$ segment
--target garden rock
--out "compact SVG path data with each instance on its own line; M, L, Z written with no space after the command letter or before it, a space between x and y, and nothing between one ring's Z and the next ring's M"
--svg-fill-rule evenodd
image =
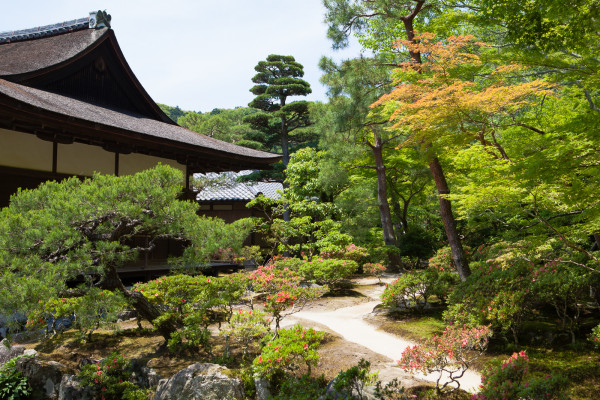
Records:
M0 365L4 364L11 359L15 357L23 355L25 351L25 347L15 345L11 346L9 341L7 339L3 339L0 343Z
M146 389L149 388L156 387L161 379L160 375L158 375L154 369L148 367L144 364L142 360L138 360L132 359L132 380L138 387Z
M117 315L117 322L121 322L130 320L138 317L138 313L134 310L127 310L122 312Z
M221 365L206 363L207 364L196 363L180 371L169 379L161 380L158 386L154 400L203 400L244 399L244 394L241 382L237 379L228 377L225 373L227 369Z
M56 400L59 394L59 390L63 375L67 374L67 366L53 361L42 361L35 357L21 357L16 364L16 369L24 375L27 379L29 384L33 390L30 398L33 400Z
M91 388L87 387L81 387L80 382L72 375L64 375L60 384L58 400L92 400Z
M259 376L254 376L254 380L256 392L256 400L266 400L272 397L271 391L271 387L270 382L266 379Z

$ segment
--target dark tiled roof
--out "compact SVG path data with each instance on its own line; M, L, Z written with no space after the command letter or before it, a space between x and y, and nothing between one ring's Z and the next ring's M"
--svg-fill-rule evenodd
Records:
M253 199L260 193L269 198L278 199L281 195L277 192L283 190L283 185L278 182L249 182L235 183L229 185L225 185L205 189L199 192L196 199L201 202L220 201L249 201ZM239 176L247 175L250 171L242 171L238 173L227 173L233 180Z
M276 190L283 190L282 184L277 182L259 182L257 183L238 183L231 187L225 188L214 188L201 191L197 196L197 200L202 202L213 201L249 201L255 198L261 192L265 197L277 199L281 196Z
M5 96L19 103L35 107L39 109L58 114L62 117L72 121L78 121L91 122L103 126L125 130L131 133L190 145L191 151L194 147L198 150L207 149L244 157L265 163L277 161L281 156L273 154L239 146L208 137L179 126L166 123L135 114L117 111L64 96L29 87L0 79L0 100Z
M53 36L65 33L89 28L89 17L88 17L78 19L55 24L20 30L3 32L0 32L0 44L5 43L10 43L14 42L40 38L49 36Z
M0 76L6 77L40 70L69 60L87 49L110 30L106 28L101 29L85 29L77 31L72 31L68 34L44 37L34 40L0 43Z

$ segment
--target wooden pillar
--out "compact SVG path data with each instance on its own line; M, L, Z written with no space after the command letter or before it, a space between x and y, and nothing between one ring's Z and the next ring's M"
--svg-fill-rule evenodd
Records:
M53 147L52 166L52 173L55 174L57 173L57 159L58 147L58 143L55 141L53 141Z
M119 152L115 152L114 170L114 173L118 178L119 174Z
M190 176L189 165L186 164L185 177L185 186L186 192L189 192L190 188Z

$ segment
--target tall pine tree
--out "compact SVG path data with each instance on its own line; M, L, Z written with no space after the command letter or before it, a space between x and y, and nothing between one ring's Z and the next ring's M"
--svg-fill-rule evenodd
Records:
M289 164L290 148L294 141L292 131L310 125L307 101L298 101L287 103L289 96L305 96L311 93L310 84L302 79L304 74L303 66L295 60L293 56L269 55L265 61L260 61L255 68L258 73L251 79L256 85L249 90L257 96L248 106L264 111L259 113L248 116L245 121L250 123L253 128L261 132L262 137L256 139L266 144L269 149L276 149L280 144L281 148L283 169ZM283 176L279 176L276 180L282 180Z

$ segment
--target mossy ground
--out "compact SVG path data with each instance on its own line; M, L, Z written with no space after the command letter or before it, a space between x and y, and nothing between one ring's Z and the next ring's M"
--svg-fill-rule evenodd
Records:
M571 344L567 334L560 336L561 329L558 323L547 321L529 321L524 324L523 330L519 336L522 343L552 336L560 338L551 344L534 346L529 344L516 345L502 340L491 341L488 352L473 366L480 371L496 360L504 360L514 353L522 350L526 352L530 359L530 370L533 375L542 376L549 374L558 374L564 376L567 380L566 397L573 400L594 400L600 398L600 352L588 343L584 335L578 337L575 344ZM435 334L441 334L446 326L442 318L442 312L438 309L431 309L421 314L393 313L373 317L372 322L377 323L382 330L418 342L425 340ZM561 344L560 339L565 339ZM423 392L420 396L426 396Z

